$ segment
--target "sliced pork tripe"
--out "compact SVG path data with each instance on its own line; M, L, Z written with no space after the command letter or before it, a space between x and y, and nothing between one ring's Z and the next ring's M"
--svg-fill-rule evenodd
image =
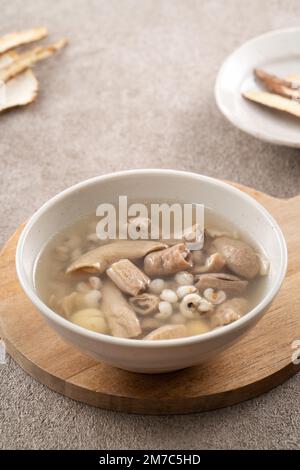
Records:
M160 250L167 247L167 245L155 241L133 240L123 240L103 245L80 256L68 266L66 273L69 273L80 270L95 273L93 272L103 273L114 263L122 259L136 260L142 258L149 253L156 250Z
M191 253L187 247L183 242L165 249L154 252L147 255L144 260L144 269L147 275L151 277L160 276L165 276L179 272L191 269L193 265Z
M121 291L132 296L136 296L140 293L145 291L150 282L150 278L147 276L136 266L128 259L122 259L112 264L107 270L106 273L110 279L114 282Z
M135 313L131 308L123 295L118 288L114 285L112 281L106 281L102 289L102 300L101 307L103 311L111 332L113 336L124 338L134 338L140 335L142 330L138 319Z

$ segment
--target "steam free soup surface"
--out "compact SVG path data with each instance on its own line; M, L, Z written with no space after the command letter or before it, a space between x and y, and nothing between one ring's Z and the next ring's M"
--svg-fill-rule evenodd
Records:
M44 247L37 261L34 273L35 288L44 302L59 315L84 328L101 333L125 338L157 340L170 339L201 334L236 321L252 309L263 296L269 265L260 248L253 243L247 234L243 234L220 216L207 209L205 213L205 231L199 239L199 228L194 225L184 232L182 240L124 240L100 241L96 234L97 217L93 215L81 219L76 223L56 234ZM138 230L150 229L149 219L133 218L128 221ZM197 250L189 250L195 239L199 241Z

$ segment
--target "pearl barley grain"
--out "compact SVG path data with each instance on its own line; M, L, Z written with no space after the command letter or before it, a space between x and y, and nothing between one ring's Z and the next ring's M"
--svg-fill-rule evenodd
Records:
M201 300L201 296L197 294L187 294L183 299L180 304L180 311L182 315L188 319L190 319L195 318L195 314L197 310L199 304Z
M180 286L176 291L178 298L181 299L185 297L186 295L197 292L197 288L195 286L191 285L183 285L185 286Z
M198 311L202 313L205 313L209 311L213 310L213 306L212 303L207 300L203 298L202 298L200 302L199 303L198 307Z
M149 291L154 294L159 295L163 290L165 286L165 283L163 279L155 279L151 281L149 285Z
M178 272L175 276L175 280L178 285L189 285L193 284L194 279L192 274L185 271L180 271L182 272Z
M164 301L172 303L176 303L178 299L177 295L173 290L169 289L165 289L161 292L160 297L163 301Z
M226 294L224 291L220 290L218 291L211 288L208 288L204 290L203 294L206 299L210 302L215 305L217 305L225 301L226 299Z
M172 304L166 301L161 301L163 302L160 302L158 307L159 311L159 313L155 315L155 317L161 320L164 320L168 318L172 315L173 307L172 309Z

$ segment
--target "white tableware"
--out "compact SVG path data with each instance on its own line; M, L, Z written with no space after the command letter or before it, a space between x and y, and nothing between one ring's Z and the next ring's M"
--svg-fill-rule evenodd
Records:
M168 170L151 170L128 171L97 177L80 183L62 192L47 202L32 216L22 233L17 246L16 264L19 280L26 294L50 326L60 335L79 349L99 360L127 370L148 373L157 373L175 370L198 364L227 348L249 330L261 318L276 295L285 276L287 263L287 251L285 241L279 226L270 214L254 199L226 183L207 177L191 173ZM181 202L197 202L205 204L248 233L261 245L271 263L271 267L264 290L258 305L242 318L231 324L201 335L172 340L150 341L118 338L90 331L70 322L50 309L39 297L34 287L33 272L36 260L45 243L58 231L76 221L80 216L92 213L101 201L116 203L119 195L127 195L130 200L172 200L177 199Z
M291 28L272 31L257 37L245 43L229 56L223 64L216 79L215 90L215 97L219 108L230 122L242 130L260 139L276 144L294 147L300 147L300 118L251 102L242 97L242 92L250 90L260 90L264 88L254 79L253 68L261 68L282 78L296 75L300 75L300 28Z

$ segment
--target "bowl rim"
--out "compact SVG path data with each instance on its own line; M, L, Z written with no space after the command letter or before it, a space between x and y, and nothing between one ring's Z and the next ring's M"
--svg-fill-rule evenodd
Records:
M294 26L296 27L290 27L271 30L253 37L243 43L239 46L225 58L219 69L215 82L214 90L215 100L218 107L221 112L231 124L249 135L266 142L277 145L281 145L296 148L300 148L300 142L292 140L278 138L277 136L268 132L259 129L255 130L251 128L246 124L242 123L239 118L232 114L228 108L224 103L222 96L222 84L224 71L234 56L244 48L248 47L262 40L267 39L273 36L300 33L300 27Z
M16 271L21 286L27 296L42 315L62 328L89 339L120 346L150 348L185 346L203 342L224 336L235 330L241 329L263 311L271 302L282 285L287 269L287 246L282 232L278 224L271 214L259 203L249 195L235 187L223 181L207 176L192 172L168 169L153 169L138 169L121 171L93 177L73 185L55 195L43 204L30 218L26 224L18 240L16 252ZM274 283L257 305L241 318L232 323L198 335L180 338L155 341L116 337L92 331L79 326L64 318L47 306L40 298L28 280L23 265L23 249L29 232L42 215L50 208L70 194L90 185L104 181L109 181L134 175L162 175L160 174L189 177L202 182L204 181L211 185L221 187L249 203L272 225L277 239L280 252L281 264Z

